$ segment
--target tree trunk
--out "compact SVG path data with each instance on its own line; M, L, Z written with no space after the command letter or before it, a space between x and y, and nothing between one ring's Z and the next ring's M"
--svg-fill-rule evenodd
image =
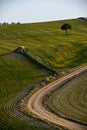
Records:
M66 30L66 36L67 34L67 28Z

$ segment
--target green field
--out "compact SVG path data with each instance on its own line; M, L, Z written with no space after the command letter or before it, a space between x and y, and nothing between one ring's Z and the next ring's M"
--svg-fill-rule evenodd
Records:
M42 23L24 24L6 25L0 26L0 129L5 130L36 130L39 128L40 130L47 129L51 130L53 126L50 126L42 122L32 118L33 117L29 117L28 122L25 115L25 118L21 113L16 110L14 103L18 94L25 90L29 85L29 89L31 85L31 84L48 76L49 74L45 71L42 70L38 65L33 63L32 61L21 54L13 53L13 49L14 50L19 46L25 46L27 53L28 53L36 59L42 63L56 70L56 71L65 70L71 69L79 66L84 65L87 63L87 35L86 37L87 31L87 21L80 19L72 19L74 20L58 21ZM65 33L60 28L61 25L66 22L70 23L72 26L72 30L68 32L68 34L66 37ZM34 88L33 85L32 88Z
M18 92L19 93L25 89L26 87L30 86L30 87L32 90L34 86L32 86L32 89L30 85L34 82L38 80L40 80L48 76L48 74L40 70L38 66L36 65L35 65L25 57L20 54L13 53L5 55L4 55L0 57L0 129L5 130L13 130L25 129L23 130L32 129L38 129L37 123L39 122L33 121L31 123L31 117L30 120L27 122L26 123L24 118L21 117L24 115L22 115L15 110L15 103ZM38 126L42 129L41 130L44 128L43 124L43 122L41 126Z
M80 123L86 124L87 126L87 72L83 73L85 74L82 74L79 76L75 78L69 82L67 83L51 95L48 101L48 105L52 111L53 111L60 116L70 120L76 121Z
M36 58L40 61L48 66L52 67L58 70L61 69L66 69L78 66L83 64L87 62L87 39L87 21L86 21L82 19L74 19L72 20L60 21L41 23L25 24L15 25L1 26L0 29L0 54L7 53L14 50L17 46L22 45L26 47L27 52ZM65 35L65 32L60 29L60 28L63 23L70 23L72 27L72 30L68 31L68 36Z

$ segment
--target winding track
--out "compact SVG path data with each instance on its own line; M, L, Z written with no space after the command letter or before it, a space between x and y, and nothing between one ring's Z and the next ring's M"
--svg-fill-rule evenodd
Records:
M31 113L38 118L39 118L46 121L46 120L57 125L64 127L70 130L87 130L87 126L84 126L80 124L64 119L46 110L43 105L43 100L46 95L50 92L56 89L57 88L59 88L62 84L71 79L77 75L87 70L87 66L84 67L79 69L59 79L58 79L44 87L39 90L32 95L28 101L27 107L29 112Z

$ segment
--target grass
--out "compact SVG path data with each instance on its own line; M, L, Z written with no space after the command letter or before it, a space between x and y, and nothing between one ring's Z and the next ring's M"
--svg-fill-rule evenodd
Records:
M17 47L19 45L24 45L27 49L28 53L32 55L43 63L49 66L58 70L61 69L66 69L74 67L77 67L82 64L87 62L87 52L86 54L87 48L87 35L86 37L87 30L86 25L87 27L87 23L85 20L79 19L72 19L74 20L59 21L42 23L24 24L16 25L12 25L4 26L0 27L0 39L1 53L2 53L4 49L5 53L11 51ZM68 31L68 36L65 35L65 31L64 33L60 28L63 23L67 23L71 24L72 28L72 30Z
M28 61L28 59L20 54L19 55L14 53L10 53L12 54L5 55L1 57L0 58L0 86L2 87L1 90L2 94L1 92L2 96L0 97L6 98L6 94L8 91L8 97L11 94L15 93L15 91L20 91L20 87L21 89L21 90L25 87L23 86L27 86L29 84L33 83L35 81L42 79L48 75L49 74L47 74L40 70L38 66L36 66L31 62ZM3 91L3 85L5 85L6 89L7 90Z
M79 19L75 19L71 20L57 21L42 23L24 24L14 25L0 26L0 125L0 129L4 130L4 129L8 130L12 129L17 130L23 129L24 130L37 130L39 126L39 130L52 129L52 126L46 125L45 123L36 120L31 117L29 117L29 122L25 121L24 120L24 116L19 113L16 113L16 109L13 102L10 102L14 100L18 94L25 90L25 88L31 84L48 76L49 74L41 70L41 68L22 55L20 54L13 53L11 52L17 48L17 47L21 45L25 46L27 53L28 53L34 57L34 58L48 66L58 71L62 70L71 69L87 63L87 35L86 37L87 31L87 23L85 20ZM60 28L60 26L67 22L72 25L72 31L69 31L67 37L65 34Z
M50 108L51 109L57 114L60 116L70 120L73 120L77 122L82 123L87 125L87 72L84 72L86 73L80 75L67 83L62 87L52 94L48 100L48 102L47 103Z
M46 129L50 130L51 129L49 125L47 125L44 123L40 121L37 121L30 117L28 120L29 121L26 121L22 114L18 113L15 107L16 107L15 105L17 94L24 90L27 87L32 89L35 87L33 86L31 87L30 85L34 82L38 80L40 80L48 76L50 74L44 73L46 72L41 71L37 65L35 65L25 57L20 54L12 53L5 55L0 57L0 129L3 130L21 130L19 129L28 130L37 130L38 128L37 124L39 124L39 127L41 130ZM14 101L15 99L15 103Z

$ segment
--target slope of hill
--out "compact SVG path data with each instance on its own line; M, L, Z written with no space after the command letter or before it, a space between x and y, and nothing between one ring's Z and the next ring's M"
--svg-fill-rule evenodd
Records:
M5 129L8 130L12 129L17 130L23 129L27 130L28 128L31 130L38 129L38 127L42 130L43 129L51 129L51 127L47 125L37 121L33 119L32 118L28 124L24 120L22 121L16 118L14 114L14 118L10 113L14 111L14 104L11 106L10 102L7 108L7 102L11 100L9 99L14 99L15 95L16 95L23 90L30 84L37 81L42 79L48 76L49 74L41 70L41 68L32 62L24 56L20 54L13 53L12 51L16 48L21 45L25 46L27 53L28 53L36 59L47 66L57 70L62 70L73 68L87 63L87 35L86 37L87 31L87 22L81 19L72 19L74 20L58 21L43 23L24 24L12 25L0 26L0 128L3 130ZM65 34L60 28L61 25L66 22L70 23L72 26L72 31L69 31L67 37ZM37 123L39 123L39 124L37 127Z
M17 46L22 45L26 47L28 52L43 63L58 70L59 69L65 69L75 67L87 62L87 52L86 54L87 48L87 35L86 37L87 31L87 23L85 20L81 19L72 19L74 20L59 21L43 23L24 24L16 25L1 26L0 29L0 54L1 54L14 50ZM72 27L72 30L68 32L68 36L66 36L64 32L60 29L60 26L64 23L70 23Z
M31 90L34 89L35 86L33 84L32 86L30 85L34 83L33 82L39 81L43 79L44 78L45 78L50 74L48 74L40 69L37 65L35 65L25 57L23 55L14 53L9 53L9 54L1 56L0 57L0 130L18 130L22 129L27 130L28 128L31 129L35 130L38 129L37 123L39 122L30 118L28 119L29 123L25 122L25 118L20 113L20 112L18 113L16 108L15 108L18 101L17 102L18 98L16 99L15 99L20 92L21 95L21 91L25 90L26 87ZM43 124L38 126L41 128L41 130L44 129L43 123L40 124ZM19 100L21 100L20 97L20 95L19 95ZM30 121L33 120L32 122ZM49 130L49 127L48 128Z
M85 124L87 127L87 70L85 73L81 74L70 81L61 87L49 97L48 104L49 108L53 110L52 111L59 115L59 116L69 120L83 124Z

